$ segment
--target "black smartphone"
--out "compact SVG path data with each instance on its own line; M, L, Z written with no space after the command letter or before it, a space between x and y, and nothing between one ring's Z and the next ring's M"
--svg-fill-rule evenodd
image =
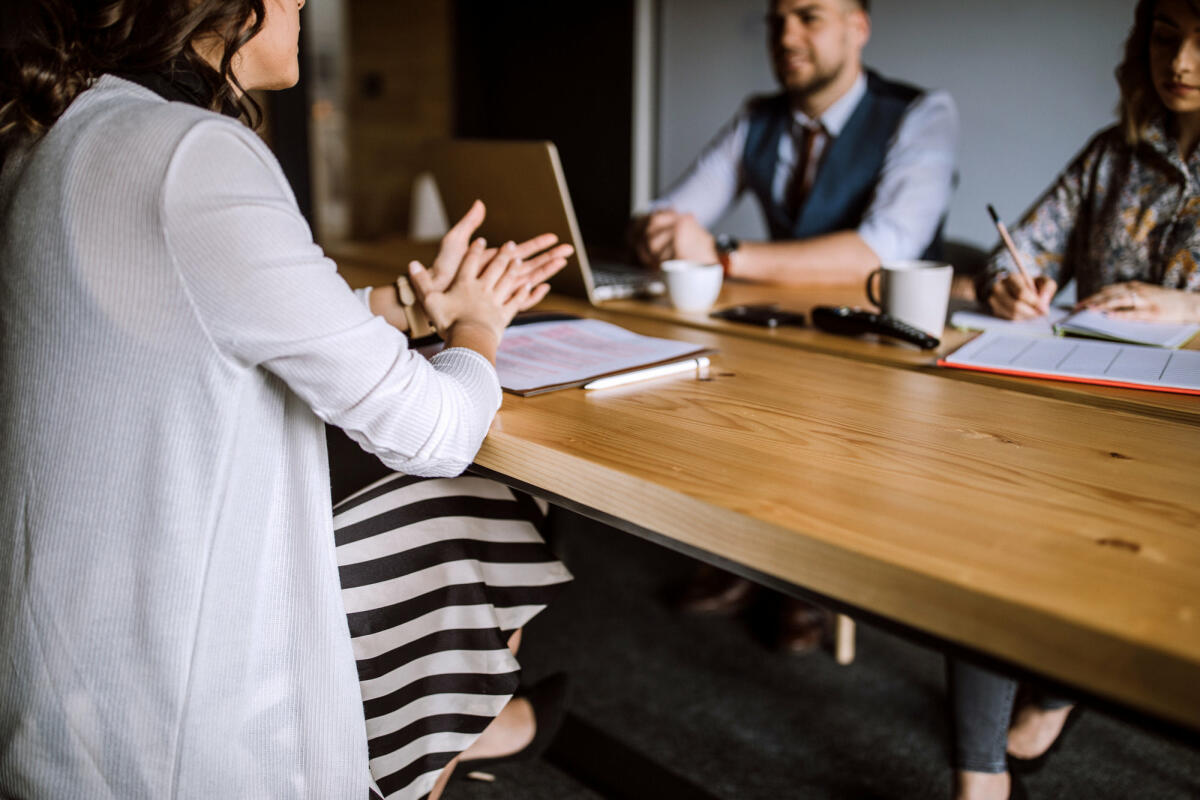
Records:
M806 317L803 313L784 310L779 308L778 304L760 304L758 305L738 305L712 312L710 316L714 318L757 325L772 328L785 325L796 326L804 326Z

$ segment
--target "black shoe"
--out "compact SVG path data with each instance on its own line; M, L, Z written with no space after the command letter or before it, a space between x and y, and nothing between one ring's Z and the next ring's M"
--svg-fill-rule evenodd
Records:
M674 601L675 609L685 614L731 616L745 610L753 600L757 587L752 581L708 565L701 565L687 583L682 587Z
M1007 754L1007 761L1010 774L1032 775L1041 770L1049 759L1057 750L1073 725L1074 725L1083 711L1077 707L1072 709L1064 723L1057 737L1044 753L1039 756L1029 759L1023 759Z
M526 690L519 691L513 698L524 698L529 702L534 713L536 727L533 739L523 748L513 753L501 756L460 761L454 774L482 771L502 763L533 760L541 756L553 741L565 718L569 705L571 689L569 675L563 671L546 677Z
M796 655L806 654L819 649L832 640L835 622L833 612L796 598L784 597L777 630L776 647L780 652Z

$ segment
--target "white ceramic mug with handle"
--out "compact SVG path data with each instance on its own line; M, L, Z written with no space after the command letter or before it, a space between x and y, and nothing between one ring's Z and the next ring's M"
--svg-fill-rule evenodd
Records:
M866 291L868 299L886 314L939 338L943 336L953 275L953 267L945 262L914 260L886 262L867 276ZM879 286L878 294L874 291L877 277Z

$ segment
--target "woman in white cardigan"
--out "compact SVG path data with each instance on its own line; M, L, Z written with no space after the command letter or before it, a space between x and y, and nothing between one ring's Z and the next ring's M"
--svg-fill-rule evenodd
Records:
M396 315L395 290L351 293L315 244L273 155L249 129L219 111L254 114L244 91L294 85L300 0L22 0L5 4L0 70L0 369L3 375L0 440L0 796L365 798L371 785L364 716L335 555L322 420L340 427L394 469L413 475L456 476L471 462L501 401L493 359L504 325L546 294L544 280L564 263L562 249L534 254L546 241L489 249L469 239L482 210L455 229L432 271L414 265L410 277L448 347L427 362L384 317ZM395 790L405 797L439 792L445 762L479 734L434 741L443 759Z

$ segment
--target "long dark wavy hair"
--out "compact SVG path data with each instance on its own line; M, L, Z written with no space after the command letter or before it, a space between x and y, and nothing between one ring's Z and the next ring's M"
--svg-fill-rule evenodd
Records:
M1121 126L1127 142L1131 145L1137 144L1145 134L1147 123L1163 112L1164 108L1153 82L1150 65L1150 47L1153 22L1158 0L1140 0L1136 6L1134 23L1126 40L1123 59L1116 69L1115 74L1120 90L1118 109ZM1188 0L1188 5L1200 15L1200 0Z
M170 74L171 70L186 69L199 76L208 91L208 106L215 111L234 107L249 124L258 125L260 109L237 82L231 68L235 53L261 30L265 13L263 0L0 0L0 113L0 161L15 143L39 137L60 117L70 103L100 75L109 72ZM193 43L206 36L224 44L220 65L215 69L193 50Z

